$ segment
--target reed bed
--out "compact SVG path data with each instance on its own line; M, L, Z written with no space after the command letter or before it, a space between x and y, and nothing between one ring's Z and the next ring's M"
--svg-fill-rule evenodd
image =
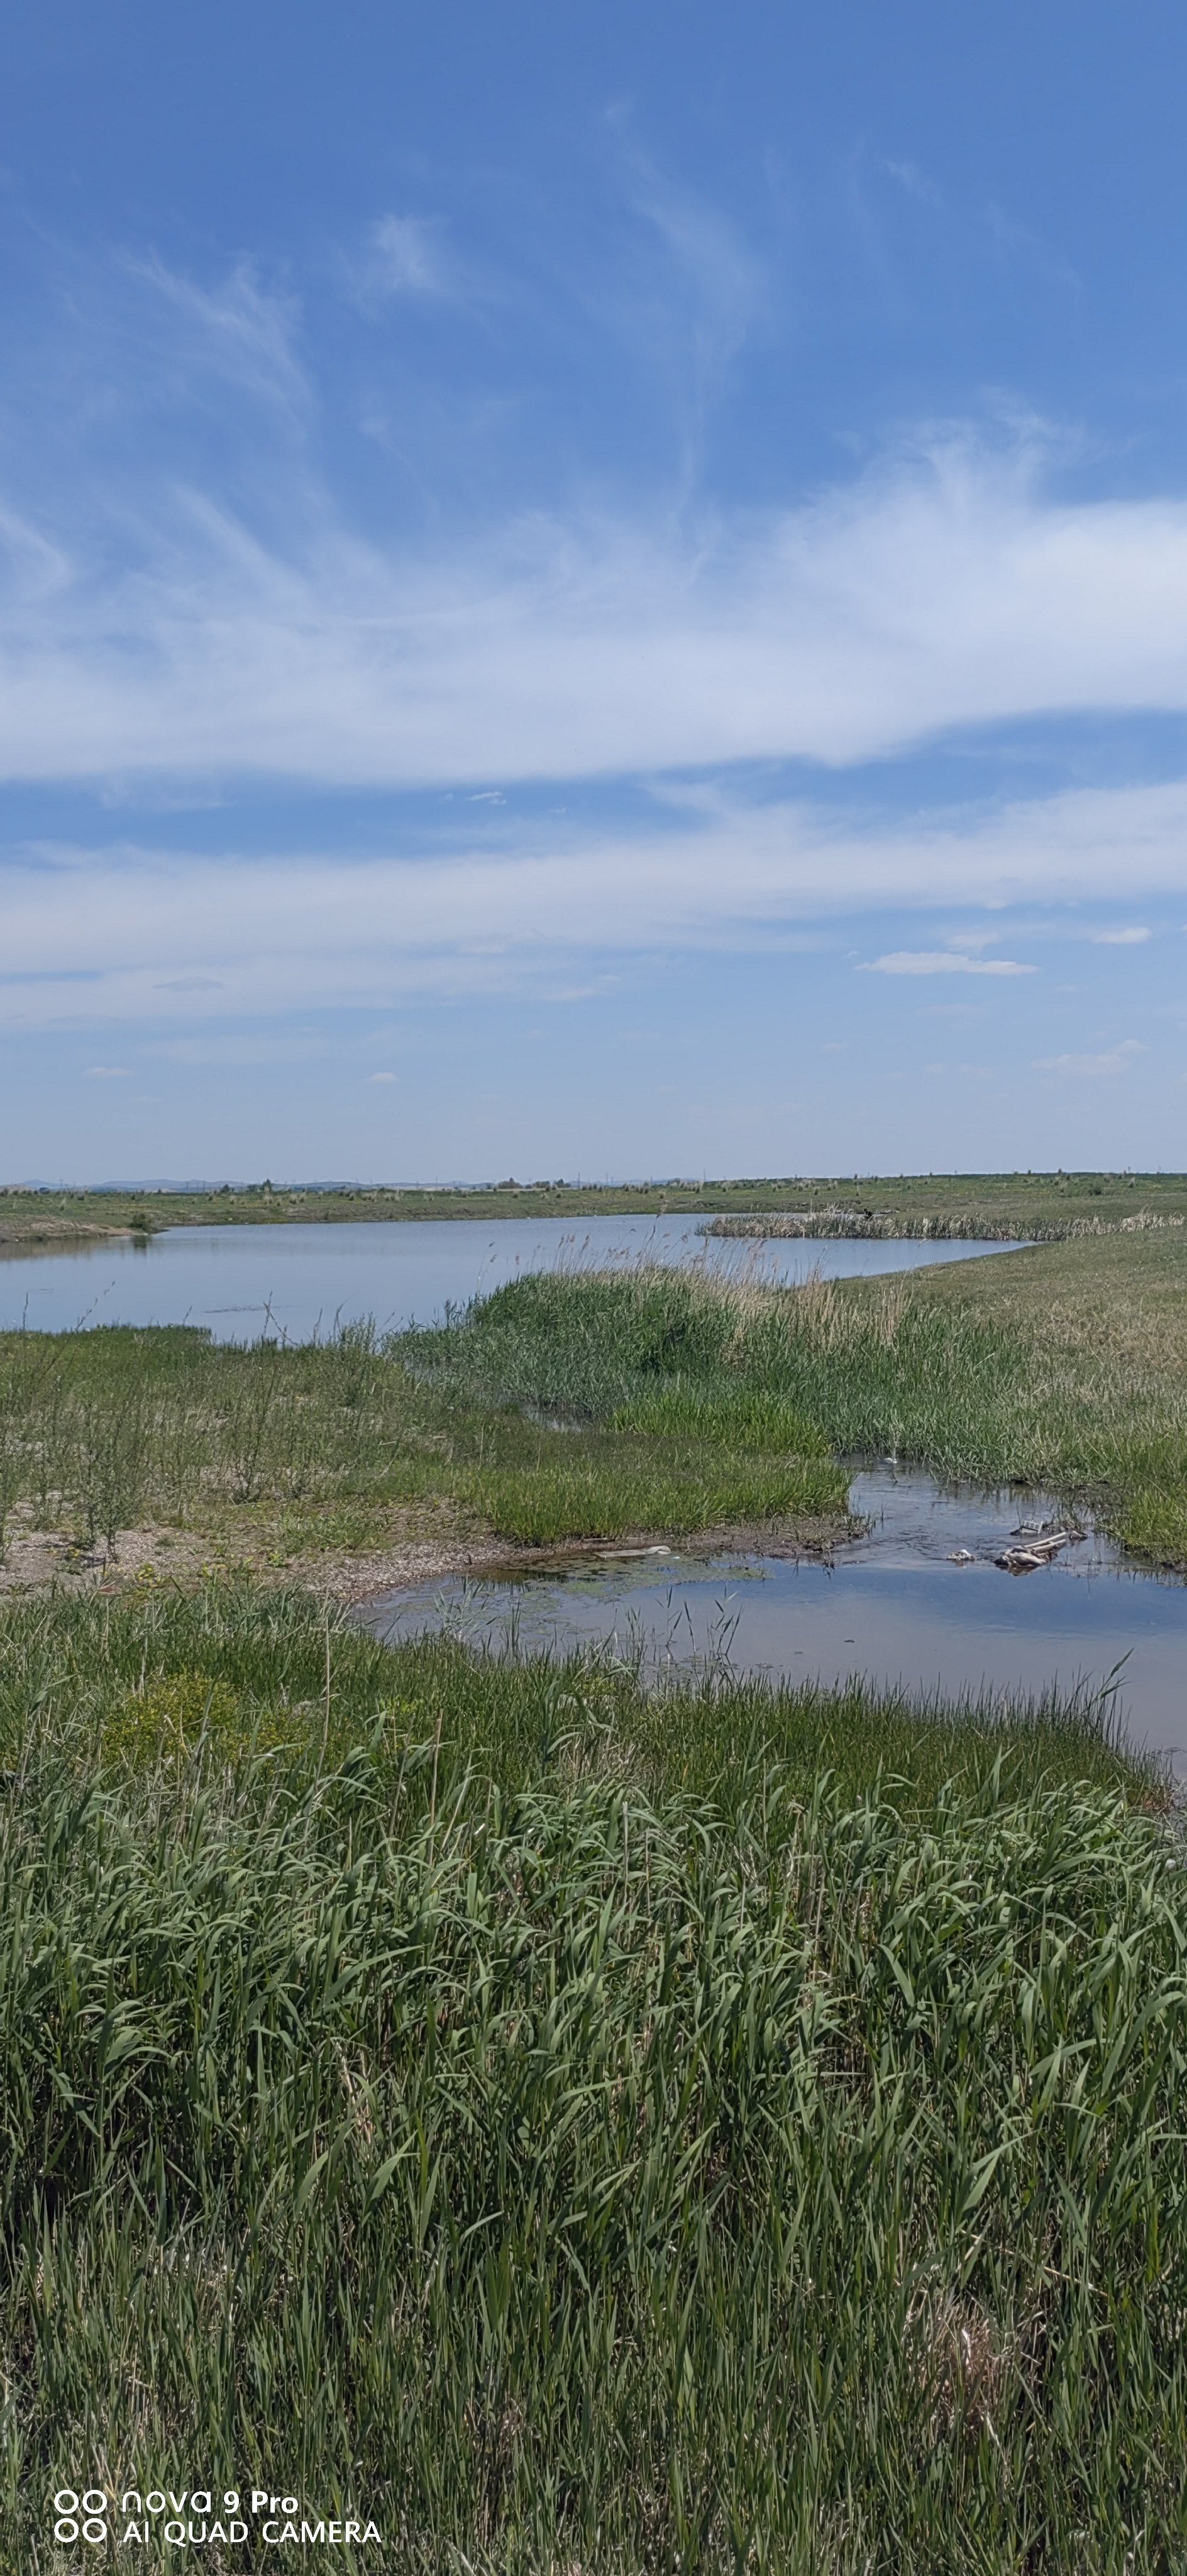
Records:
M1187 2266L1187 1904L1178 1842L1143 1773L1091 1723L966 1727L956 1762L901 1711L894 1775L867 1708L866 1778L827 1776L827 1701L786 1694L721 1695L717 1757L711 1693L676 1694L667 1718L621 1674L573 1665L482 1668L445 1643L391 1652L322 1619L309 1601L214 1591L186 1601L30 1604L7 1614L0 1811L4 2273L0 2293L5 2567L49 2568L45 2498L59 2485L287 2484L329 2513L362 2508L384 2537L358 2564L499 2576L631 2576L646 2571L1172 2570L1187 2544L1181 2471ZM705 1773L681 1786L682 1749L705 1734Z
M1182 1323L1187 1257L1176 1243L1152 1269L1145 1242L1120 1245L1069 1244L938 1277L842 1282L816 1278L791 1291L702 1271L523 1279L476 1305L437 1333L404 1337L408 1365L472 1401L543 1405L572 1418L753 1446L786 1433L802 1450L918 1459L948 1478L1053 1487L1067 1503L1092 1509L1127 1545L1163 1563L1187 1564L1187 1350ZM1143 1334L1141 1288L1148 1278L1161 1290L1156 1320Z

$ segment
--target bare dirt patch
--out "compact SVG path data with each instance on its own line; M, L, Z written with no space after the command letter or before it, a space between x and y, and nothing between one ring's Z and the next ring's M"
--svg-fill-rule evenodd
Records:
M102 1540L88 1546L67 1532L26 1527L11 1530L0 1572L0 1596L58 1591L74 1594L170 1578L187 1583L230 1569L233 1560L226 1551L213 1552L209 1535L152 1528L131 1529L119 1532L115 1551L109 1551Z
M423 1525L392 1534L391 1542L363 1550L333 1546L286 1552L268 1526L211 1532L150 1525L121 1531L111 1552L101 1540L87 1547L68 1532L11 1525L0 1573L0 1597L55 1592L112 1594L168 1582L186 1589L210 1579L247 1578L273 1588L296 1586L347 1607L390 1591L457 1575L484 1574L512 1581L516 1575L561 1570L578 1562L654 1554L658 1566L666 1554L762 1553L785 1557L829 1557L835 1543L850 1534L848 1524L824 1521L710 1529L672 1541L661 1532L641 1531L550 1546L518 1546L491 1533L425 1532Z
M397 1539L389 1546L359 1553L333 1548L291 1556L270 1547L267 1537L143 1527L120 1531L112 1552L100 1541L88 1548L66 1533L28 1528L11 1531L0 1573L0 1594L115 1592L169 1581L187 1588L206 1579L245 1576L277 1588L294 1584L347 1604L373 1593L471 1569L506 1556L506 1544L492 1540Z

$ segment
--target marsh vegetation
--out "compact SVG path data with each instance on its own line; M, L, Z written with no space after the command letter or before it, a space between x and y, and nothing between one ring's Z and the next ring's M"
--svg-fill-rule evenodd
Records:
M403 1346L428 1382L475 1401L545 1407L574 1420L746 1443L816 1444L839 1458L892 1453L954 1478L1047 1487L1094 1513L1126 1546L1167 1565L1187 1563L1187 1239L1144 1235L1105 1242L1080 1240L891 1281L816 1281L792 1292L673 1276L663 1288L664 1320L652 1329L648 1280L537 1277L498 1292L438 1334L405 1337Z
M892 1286L860 1281L783 1294L677 1274L526 1280L419 1336L347 1332L316 1348L217 1348L193 1331L8 1337L1 1352L0 1428L12 1563L33 1518L93 1558L99 1597L15 1595L4 1606L0 1678L5 2566L46 2567L44 2497L83 2464L107 2488L266 2476L275 2460L327 2511L362 2504L384 2531L384 2566L498 2576L1046 2570L1170 2572L1187 2548L1181 2465L1187 2289L1187 1885L1170 1787L1087 1703L991 1712L714 1680L653 1690L608 1658L478 1660L447 1637L387 1649L293 1581L415 1530L494 1544L783 1520L805 1532L843 1528L849 1452L896 1449L954 1473L1027 1477L1086 1500L1133 1544L1185 1561L1183 1249L1170 1235L1079 1241ZM173 1543L177 1582L136 1583L125 1534L148 1520ZM199 1579L202 1558L253 1567L251 1580Z
M381 1549L411 1535L445 1550L467 1536L535 1545L643 1532L684 1534L780 1521L795 1529L844 1528L847 1457L894 1454L954 1477L1045 1486L1095 1515L1126 1546L1161 1564L1187 1563L1187 1239L1148 1236L1074 1241L906 1279L811 1283L791 1292L674 1271L530 1276L457 1313L439 1328L378 1339L372 1327L351 1327L316 1345L216 1346L192 1328L5 1336L0 1344L0 1506L7 1528L54 1527L80 1545L118 1551L121 1533L142 1521L209 1540L216 1553L264 1566Z
M237 1558L274 1567L309 1554L367 1552L414 1536L445 1548L469 1535L531 1544L652 1527L686 1530L778 1517L843 1516L846 1480L819 1437L803 1432L803 1448L775 1441L771 1422L722 1417L712 1438L680 1421L641 1430L610 1419L589 1421L570 1439L504 1393L474 1401L419 1365L419 1345L379 1344L370 1328L347 1329L319 1346L218 1346L199 1331L105 1329L71 1336L8 1336L0 1360L0 1455L9 1529L58 1527L68 1549L101 1550L116 1564L122 1535L147 1520L178 1541L192 1535ZM685 1329L683 1310L663 1283L650 1288L640 1330L645 1375L648 1337Z

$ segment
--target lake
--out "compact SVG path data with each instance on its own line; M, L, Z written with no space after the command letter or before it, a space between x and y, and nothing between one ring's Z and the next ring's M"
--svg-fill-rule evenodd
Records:
M902 1241L706 1241L689 1218L606 1216L584 1220L514 1219L180 1227L141 1241L113 1239L66 1250L7 1251L0 1258L0 1327L62 1332L82 1325L194 1323L221 1341L252 1340L267 1332L295 1342L331 1332L336 1323L373 1315L382 1329L427 1322L521 1274L562 1265L592 1267L649 1260L681 1266L698 1260L716 1271L797 1284L813 1272L833 1277L881 1274L997 1254L1014 1247L993 1243Z

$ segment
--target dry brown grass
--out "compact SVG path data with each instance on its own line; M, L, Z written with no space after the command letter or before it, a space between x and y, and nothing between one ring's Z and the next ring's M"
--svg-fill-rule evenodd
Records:
M1071 1241L915 1274L911 1293L933 1304L958 1305L985 1318L1037 1336L1046 1344L1075 1354L1108 1358L1163 1379L1187 1380L1187 1241L1179 1233L1147 1233Z
M908 2316L908 2340L916 2350L921 2396L935 2441L948 2442L958 2434L972 2446L985 2434L997 2442L995 2418L1014 2386L1020 2364L1020 2333L1014 2326L1004 2331L977 2300L946 2291L923 2297Z

